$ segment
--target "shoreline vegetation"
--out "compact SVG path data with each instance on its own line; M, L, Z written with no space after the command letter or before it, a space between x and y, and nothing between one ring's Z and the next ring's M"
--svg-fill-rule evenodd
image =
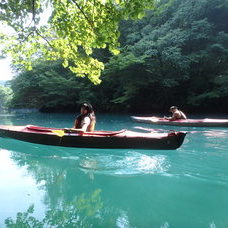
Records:
M33 71L20 70L14 79L6 83L12 91L12 98L6 102L6 106L11 109L20 108L28 108L37 109L42 112L76 112L82 102L88 102L94 105L96 111L114 113L167 113L168 108L172 105L176 105L189 114L228 114L228 24L228 4L222 0L189 1L181 0L174 0L159 13L155 13L153 10L148 11L146 16L140 20L133 20L121 21L119 26L121 34L119 39L120 45L120 55L113 56L107 49L95 50L94 57L105 64L105 68L100 79L102 80L101 84L95 85L86 77L77 77L69 70L63 67L61 60L51 61L37 61L33 63ZM161 5L167 2L162 0Z
M8 116L34 114L54 114L52 115L59 114L72 114L74 115L78 113L78 110L72 111L62 110L54 112L42 112L38 109L32 108L31 109L27 108L22 108L18 109L13 109L7 110L9 109L1 110L0 108L0 116ZM97 110L96 113L98 115L115 115L134 116L136 115L144 117L150 117L148 116L155 117L162 117L165 115L170 115L170 114L166 109L162 112L104 112ZM188 114L188 118L193 119L202 119L206 118L227 119L227 117L228 113L224 112L225 113L218 113L214 112L209 113L203 112L202 113L198 112L199 113L195 112L191 113L186 113Z

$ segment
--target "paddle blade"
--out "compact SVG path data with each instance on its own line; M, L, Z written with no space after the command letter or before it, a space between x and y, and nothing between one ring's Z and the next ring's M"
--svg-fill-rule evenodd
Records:
M62 130L53 130L51 131L60 137L63 137L65 134L66 133Z

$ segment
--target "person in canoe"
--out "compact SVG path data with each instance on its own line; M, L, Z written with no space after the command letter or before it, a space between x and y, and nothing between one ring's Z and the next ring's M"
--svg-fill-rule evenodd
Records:
M95 113L94 113L92 105L88 103L83 103L80 110L81 114L78 116L77 117L74 122L74 126L73 129L76 130L85 132L89 132L94 131L95 126L96 122L96 120Z
M95 113L94 113L92 105L88 103L83 103L81 106L80 111L80 115L76 117L73 128L65 128L64 131L67 132L90 132L94 131L95 126L96 122L96 120Z
M172 111L172 117L166 117L165 115L164 119L170 120L173 121L183 119L187 119L186 115L180 110L179 111L178 107L175 106L171 106L169 110L171 113Z

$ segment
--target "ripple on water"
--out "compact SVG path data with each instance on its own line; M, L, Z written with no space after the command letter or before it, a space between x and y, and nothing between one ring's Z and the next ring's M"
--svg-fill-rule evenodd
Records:
M145 174L162 173L166 172L170 165L165 155L156 155L150 156L136 152L132 151L123 156L112 155L108 156L106 155L104 156L100 155L87 157L80 160L79 165L83 171L87 171L89 170L99 174L116 175L128 175Z

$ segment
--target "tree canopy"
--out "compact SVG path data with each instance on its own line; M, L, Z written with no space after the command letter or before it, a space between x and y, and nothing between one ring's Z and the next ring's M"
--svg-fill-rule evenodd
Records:
M122 81L129 81L129 85L120 83L123 87L120 91L116 100L127 107L130 103L133 110L143 104L153 110L166 109L172 104L176 104L192 111L196 108L199 112L201 110L219 111L226 110L228 98L227 89L228 67L228 60L227 56L228 46L228 29L226 21L228 21L228 2L221 0L207 0L199 1L191 0L187 1L183 0L174 0L170 6L165 8L161 14L154 14L153 10L146 17L139 21L133 21L123 22L121 29L121 38L123 50L121 54L112 58L108 63L106 72L109 78L114 77Z
M227 113L228 107L228 31L228 2L223 0L204 0L200 1L192 0L172 0L167 6L167 1L163 0L158 7L162 10L158 13L154 11L148 11L145 17L140 20L124 20L120 22L119 29L121 34L119 38L121 54L114 56L110 56L105 49L93 53L105 62L105 69L101 77L102 83L96 87L86 78L76 78L70 71L59 67L61 63L56 61L50 62L36 62L33 71L24 71L12 81L12 88L14 92L13 103L18 105L30 107L35 105L42 110L59 110L63 109L71 111L79 102L90 101L99 111L162 112L167 111L170 105L176 105L182 107L187 113L214 112Z
M11 101L12 91L9 87L5 87L0 85L0 112L5 110L5 108L6 110L8 106L10 101Z
M93 55L94 49L102 49L106 48L113 54L118 54L119 38L120 35L118 26L120 21L124 19L137 19L142 18L145 14L145 10L153 8L157 0L86 0L88 1L80 0L3 0L0 4L0 21L11 28L11 32L6 34L0 33L2 52L3 55L7 53L11 55L15 64L23 65L28 69L32 68L32 59L39 58L50 60L62 59L64 67L67 67L78 76L87 76L95 84L99 84L101 71L104 69L104 64ZM43 18L47 17L48 13L51 15L45 24Z

